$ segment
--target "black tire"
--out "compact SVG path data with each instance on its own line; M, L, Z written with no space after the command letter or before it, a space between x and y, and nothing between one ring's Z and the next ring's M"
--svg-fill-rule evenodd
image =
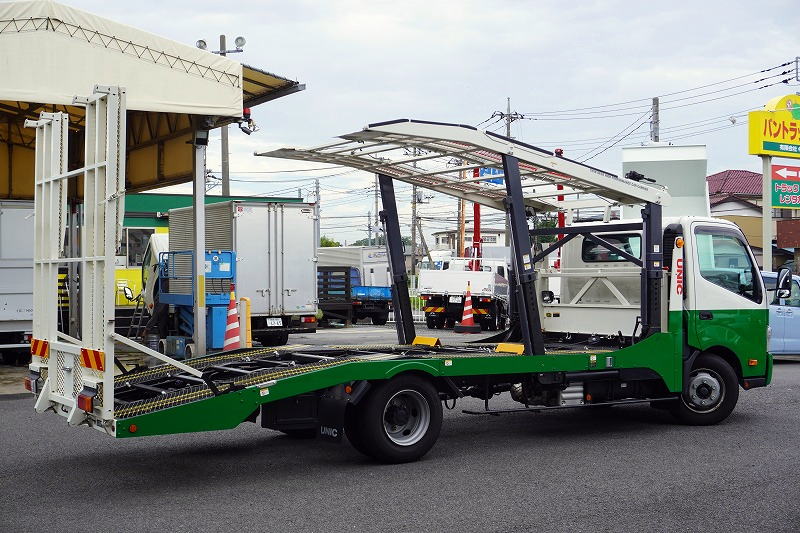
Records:
M437 326L437 321L435 317L428 316L427 318L426 316L426 325L427 329L435 329Z
M382 326L386 324L388 320L388 314L386 315L375 315L371 317L372 324L378 326Z
M365 453L381 462L394 464L414 461L420 458L432 448L438 438L442 422L442 406L436 389L428 380L412 375L402 375L376 385L359 404L354 421L357 425L356 438Z
M669 408L671 412L680 422L690 425L713 425L728 417L737 404L739 393L739 388L737 376L733 368L722 358L714 354L706 353L699 356L695 361L688 381L684 386L684 392L678 400L671 403Z
M295 439L302 440L315 438L317 432L316 428L305 428L301 429L288 429L278 430L283 433L290 438Z
M287 344L288 340L289 334L288 332L279 333L263 334L258 337L259 342L264 346L281 346Z

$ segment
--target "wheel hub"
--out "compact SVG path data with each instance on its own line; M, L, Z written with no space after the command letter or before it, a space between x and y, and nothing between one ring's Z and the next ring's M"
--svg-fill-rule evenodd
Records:
M692 374L689 381L688 388L688 399L691 407L697 410L701 410L705 411L715 409L719 404L723 395L723 388L720 377L708 370L701 370Z
M418 391L407 389L398 392L389 399L384 408L383 419L384 432L391 442L400 446L410 446L420 441L426 434L430 425L431 415L430 407L425 398Z

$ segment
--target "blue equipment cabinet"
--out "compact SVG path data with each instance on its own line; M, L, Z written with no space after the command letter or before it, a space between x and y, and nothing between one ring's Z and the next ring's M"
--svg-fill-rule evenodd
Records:
M231 290L236 278L236 254L231 250L206 251L205 260L205 288L207 343L207 351L218 350L223 348ZM194 290L194 251L172 251L159 253L159 302L173 306L177 321L177 328L180 335L191 338L194 332L193 307L195 295Z

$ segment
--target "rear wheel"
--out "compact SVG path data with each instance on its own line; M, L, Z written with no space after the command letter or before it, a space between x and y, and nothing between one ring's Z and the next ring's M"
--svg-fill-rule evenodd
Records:
M426 325L427 329L435 329L437 326L437 321L436 317L428 316L426 318Z
M371 318L372 324L377 326L381 326L386 324L388 320L388 314L382 314L380 315L373 315Z
M359 405L352 422L356 428L354 447L379 461L387 463L402 463L417 460L430 450L438 437L442 422L442 408L436 388L427 380L413 375L402 375L375 386Z
M734 408L738 400L739 391L736 373L725 360L715 354L702 354L696 360L685 385L684 391L679 400L670 406L671 413L683 423L691 425L708 425L715 424L727 418Z

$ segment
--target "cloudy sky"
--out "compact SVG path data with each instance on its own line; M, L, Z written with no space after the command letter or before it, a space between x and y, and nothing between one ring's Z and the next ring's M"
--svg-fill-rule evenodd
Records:
M245 52L235 57L243 62L307 84L307 91L253 109L260 131L249 137L231 128L231 168L234 193L309 195L315 176L322 179L323 233L348 243L366 236L367 211L372 209L372 177L356 172L343 174L341 169L304 171L311 165L252 157L253 152L281 146L321 144L340 134L356 131L367 123L398 118L414 118L471 124L503 132L503 124L488 119L494 111L504 110L508 96L513 110L528 117L512 124L512 136L546 148L564 147L566 155L618 174L621 169L621 146L638 145L648 139L648 99L661 95L661 140L708 146L708 173L735 167L760 171L759 158L746 154L746 111L762 106L769 98L798 91L793 62L799 51L796 1L676 1L665 3L622 1L451 1L252 1L136 1L65 0L67 4L189 44L203 37L212 48L220 33L246 36ZM451 227L456 200L437 195L420 208L427 231ZM219 143L211 142L208 167L219 171ZM410 202L410 187L400 185L398 199L404 206ZM401 212L408 225L410 207ZM772 68L791 60L789 67Z

